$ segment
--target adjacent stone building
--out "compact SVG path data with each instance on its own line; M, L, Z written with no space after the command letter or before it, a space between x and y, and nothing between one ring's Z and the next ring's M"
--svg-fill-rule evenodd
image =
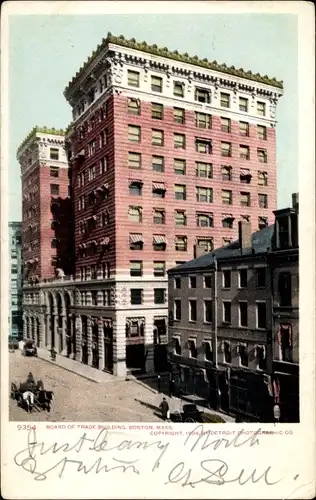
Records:
M21 247L21 222L9 222L9 255L10 259L9 270L10 275L9 280L10 285L9 294L10 294L9 301L10 310L9 311L9 336L14 337L18 339L22 338L23 333L22 314L22 270Z
M250 224L240 223L239 240L225 247L169 270L169 342L173 376L178 388L190 394L196 394L208 400L212 406L237 415L245 421L273 421L273 405L278 404L281 409L281 421L298 421L299 408L298 395L298 249L297 226L298 207L275 211L276 223L251 235Z

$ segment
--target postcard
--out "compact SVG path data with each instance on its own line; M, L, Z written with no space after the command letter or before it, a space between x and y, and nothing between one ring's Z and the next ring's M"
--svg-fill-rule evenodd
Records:
M204 498L314 498L315 492L315 227L314 10L309 2L166 2L8 1L2 7L1 32L1 420L2 496L7 499Z

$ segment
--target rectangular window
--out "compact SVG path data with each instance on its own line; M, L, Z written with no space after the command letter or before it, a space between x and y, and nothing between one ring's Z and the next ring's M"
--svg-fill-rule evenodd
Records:
M225 228L231 229L233 228L233 224L234 218L232 214L223 214L222 223L222 227Z
M96 151L96 140L93 140L89 142L88 147L88 155L89 157L94 155Z
M136 115L140 115L141 113L141 107L140 100L135 98L128 98L127 100L128 114Z
M57 148L50 148L50 159L57 160L59 160L59 149Z
M191 276L190 278L189 276L189 288L191 288L195 289L196 287L196 278L195 276Z
M264 149L257 149L257 156L260 163L267 163L267 151Z
M165 251L166 249L166 240L165 235L153 235L153 250L156 251Z
M232 144L227 142L221 142L220 151L221 149L221 156L227 157L231 157L232 155Z
M261 116L265 116L266 114L266 104L263 102L257 101L257 115Z
M163 89L163 81L161 77L155 76L151 76L151 90L154 92L159 92L161 93Z
M175 225L178 226L186 226L187 222L186 213L183 211L176 211L175 214Z
M175 239L175 250L178 251L187 251L187 237L185 236L176 236Z
M237 345L239 357L240 363L240 365L243 366L247 367L248 365L248 352L247 345L240 343Z
M232 132L231 131L231 120L229 118L221 117L221 131L228 133Z
M165 193L166 191L164 183L152 183L152 193L153 197L160 198L165 198Z
M58 245L58 240L57 238L53 238L51 241L51 248L56 249Z
M221 169L221 176L223 181L231 181L232 179L232 167L230 166L222 166Z
M174 302L174 319L178 321L182 320L181 319L181 300L177 299L175 299Z
M105 158L101 158L99 165L100 165L100 174L105 174L107 172L108 168L108 164L107 157L103 157Z
M129 141L139 143L141 139L141 129L139 126L129 125L128 128L128 139Z
M221 196L222 198L222 204L226 204L231 205L232 203L232 191L228 190L222 190Z
M267 186L268 184L268 176L267 172L258 171L258 185L261 186Z
M197 307L196 300L189 300L189 321L195 322L197 318Z
M261 230L268 226L268 219L265 217L261 217L263 216L259 217L258 218L258 226L259 230Z
M204 276L204 288L212 288L212 277L210 276Z
M174 277L174 288L177 289L181 289L181 279L180 277L176 277L175 279Z
M136 169L140 169L141 167L141 154L139 153L128 152L128 168Z
M259 203L259 207L264 209L268 208L268 195L266 194L260 194L258 195Z
M247 269L240 269L238 273L238 284L239 288L246 288L248 283L248 273Z
M258 139L266 140L267 138L267 130L266 126L258 125L257 126L257 133Z
M208 129L211 128L212 124L212 116L208 114L197 112L195 114L195 121L196 127L204 129Z
M59 177L59 167L57 166L51 166L50 169L50 176L53 177Z
M59 196L59 185L57 184L50 184L50 192L52 196Z
M201 249L203 249L204 253L208 253L213 251L214 247L213 238L198 238L197 241L197 246Z
M265 329L267 325L266 316L266 303L264 302L258 302L257 305L257 328L260 328Z
M108 133L107 130L105 130L100 133L99 142L99 147L102 148L107 144L107 137Z
M200 162L196 162L196 177L205 178L212 178L213 173L213 169L212 164L208 163Z
M162 120L163 118L163 105L158 103L152 103L152 118L155 119Z
M239 326L243 327L247 327L248 325L248 303L246 302L239 302Z
M196 88L195 93L195 100L202 103L210 103L210 93L208 90L199 88Z
M166 298L166 293L165 289L161 288L155 288L154 291L154 303L157 304L165 304Z
M143 250L143 235L141 234L130 233L129 236L130 250Z
M196 152L198 152L204 154L211 154L212 152L212 144L211 140L207 139L197 139L195 140Z
M241 136L249 137L249 123L240 121L242 122L239 122L239 132Z
M212 323L213 309L213 305L211 300L205 300L204 303L204 322L208 323Z
M249 160L250 158L250 150L249 146L240 145L239 148L239 155L241 159L245 160Z
M185 136L184 134L180 134L174 133L174 147L178 149L185 149L186 145L185 140Z
M159 130L152 130L152 145L163 146L164 142L164 135L163 131Z
M229 270L223 270L222 273L222 280L223 288L231 288L231 271Z
M222 92L220 94L220 103L221 107L228 108L230 108L230 94Z
M196 218L197 226L200 227L213 227L213 214L207 213L198 213L196 214Z
M256 279L257 287L260 288L264 288L266 285L266 268L262 267L256 269Z
M185 110L181 108L174 107L173 110L173 114L174 120L176 123L183 124L185 123Z
M186 186L184 185L179 185L175 184L174 187L175 199L180 200L186 200Z
M173 94L174 96L183 98L184 96L184 84L180 82L174 82L173 87Z
M186 160L178 159L174 159L174 173L177 175L185 175L186 173Z
M130 206L128 210L128 217L130 221L134 222L138 222L138 223L142 222L142 209L139 207L132 207Z
M196 200L197 202L201 202L212 203L213 201L213 190L212 188L196 187Z
M161 277L165 276L166 268L165 262L163 261L154 261L153 273L155 277Z
M229 324L231 323L231 302L227 301L223 301L223 322Z
M163 209L154 209L153 214L153 223L156 224L165 224L165 210Z
M141 196L142 194L142 182L140 181L130 181L129 186L129 194L132 195Z
M139 87L140 83L140 73L135 71L129 70L128 71L128 85L134 87Z
M243 112L248 112L248 100L247 98L239 97L239 110Z
M143 289L130 289L130 301L132 305L141 305L143 301Z
M152 169L153 171L161 173L164 172L164 157L160 156L152 156Z
M243 206L250 207L251 205L251 196L249 192L241 192L240 195L240 205Z

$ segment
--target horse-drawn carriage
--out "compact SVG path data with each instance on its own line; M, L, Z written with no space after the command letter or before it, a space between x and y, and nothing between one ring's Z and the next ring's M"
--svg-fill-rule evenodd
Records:
M18 405L25 409L28 412L32 413L33 409L38 410L36 411L45 410L50 411L54 395L53 391L48 391L44 389L43 383L40 379L37 383L30 383L29 381L19 384L19 386L13 382L11 384L11 395L12 399L16 400Z
M170 418L171 421L176 423L177 422L187 423L202 422L203 420L202 421L203 412L199 410L195 404L184 404L181 412L175 412L171 413Z

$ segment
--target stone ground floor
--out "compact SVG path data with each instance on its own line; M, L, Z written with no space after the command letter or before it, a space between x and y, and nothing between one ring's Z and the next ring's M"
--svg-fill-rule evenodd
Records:
M159 413L158 408L163 396L152 388L134 381L126 381L110 375L101 383L97 383L52 363L39 358L21 356L21 352L19 350L9 354L9 383L14 382L18 384L25 381L29 372L33 373L35 380L42 379L46 389L54 391L55 397L50 414L44 411L34 412L30 415L20 408L12 398L9 403L9 417L11 421L54 421L58 422L67 421L100 422L153 422L162 423ZM171 398L167 397L171 411L181 411L182 401L176 397Z
M69 302L56 299L56 305L25 307L23 315L23 340L33 340L38 347L49 351L53 349L59 354L80 362L85 365L123 377L128 373L140 374L165 371L168 367L167 354L167 315L165 311L106 311L101 308L75 309Z

